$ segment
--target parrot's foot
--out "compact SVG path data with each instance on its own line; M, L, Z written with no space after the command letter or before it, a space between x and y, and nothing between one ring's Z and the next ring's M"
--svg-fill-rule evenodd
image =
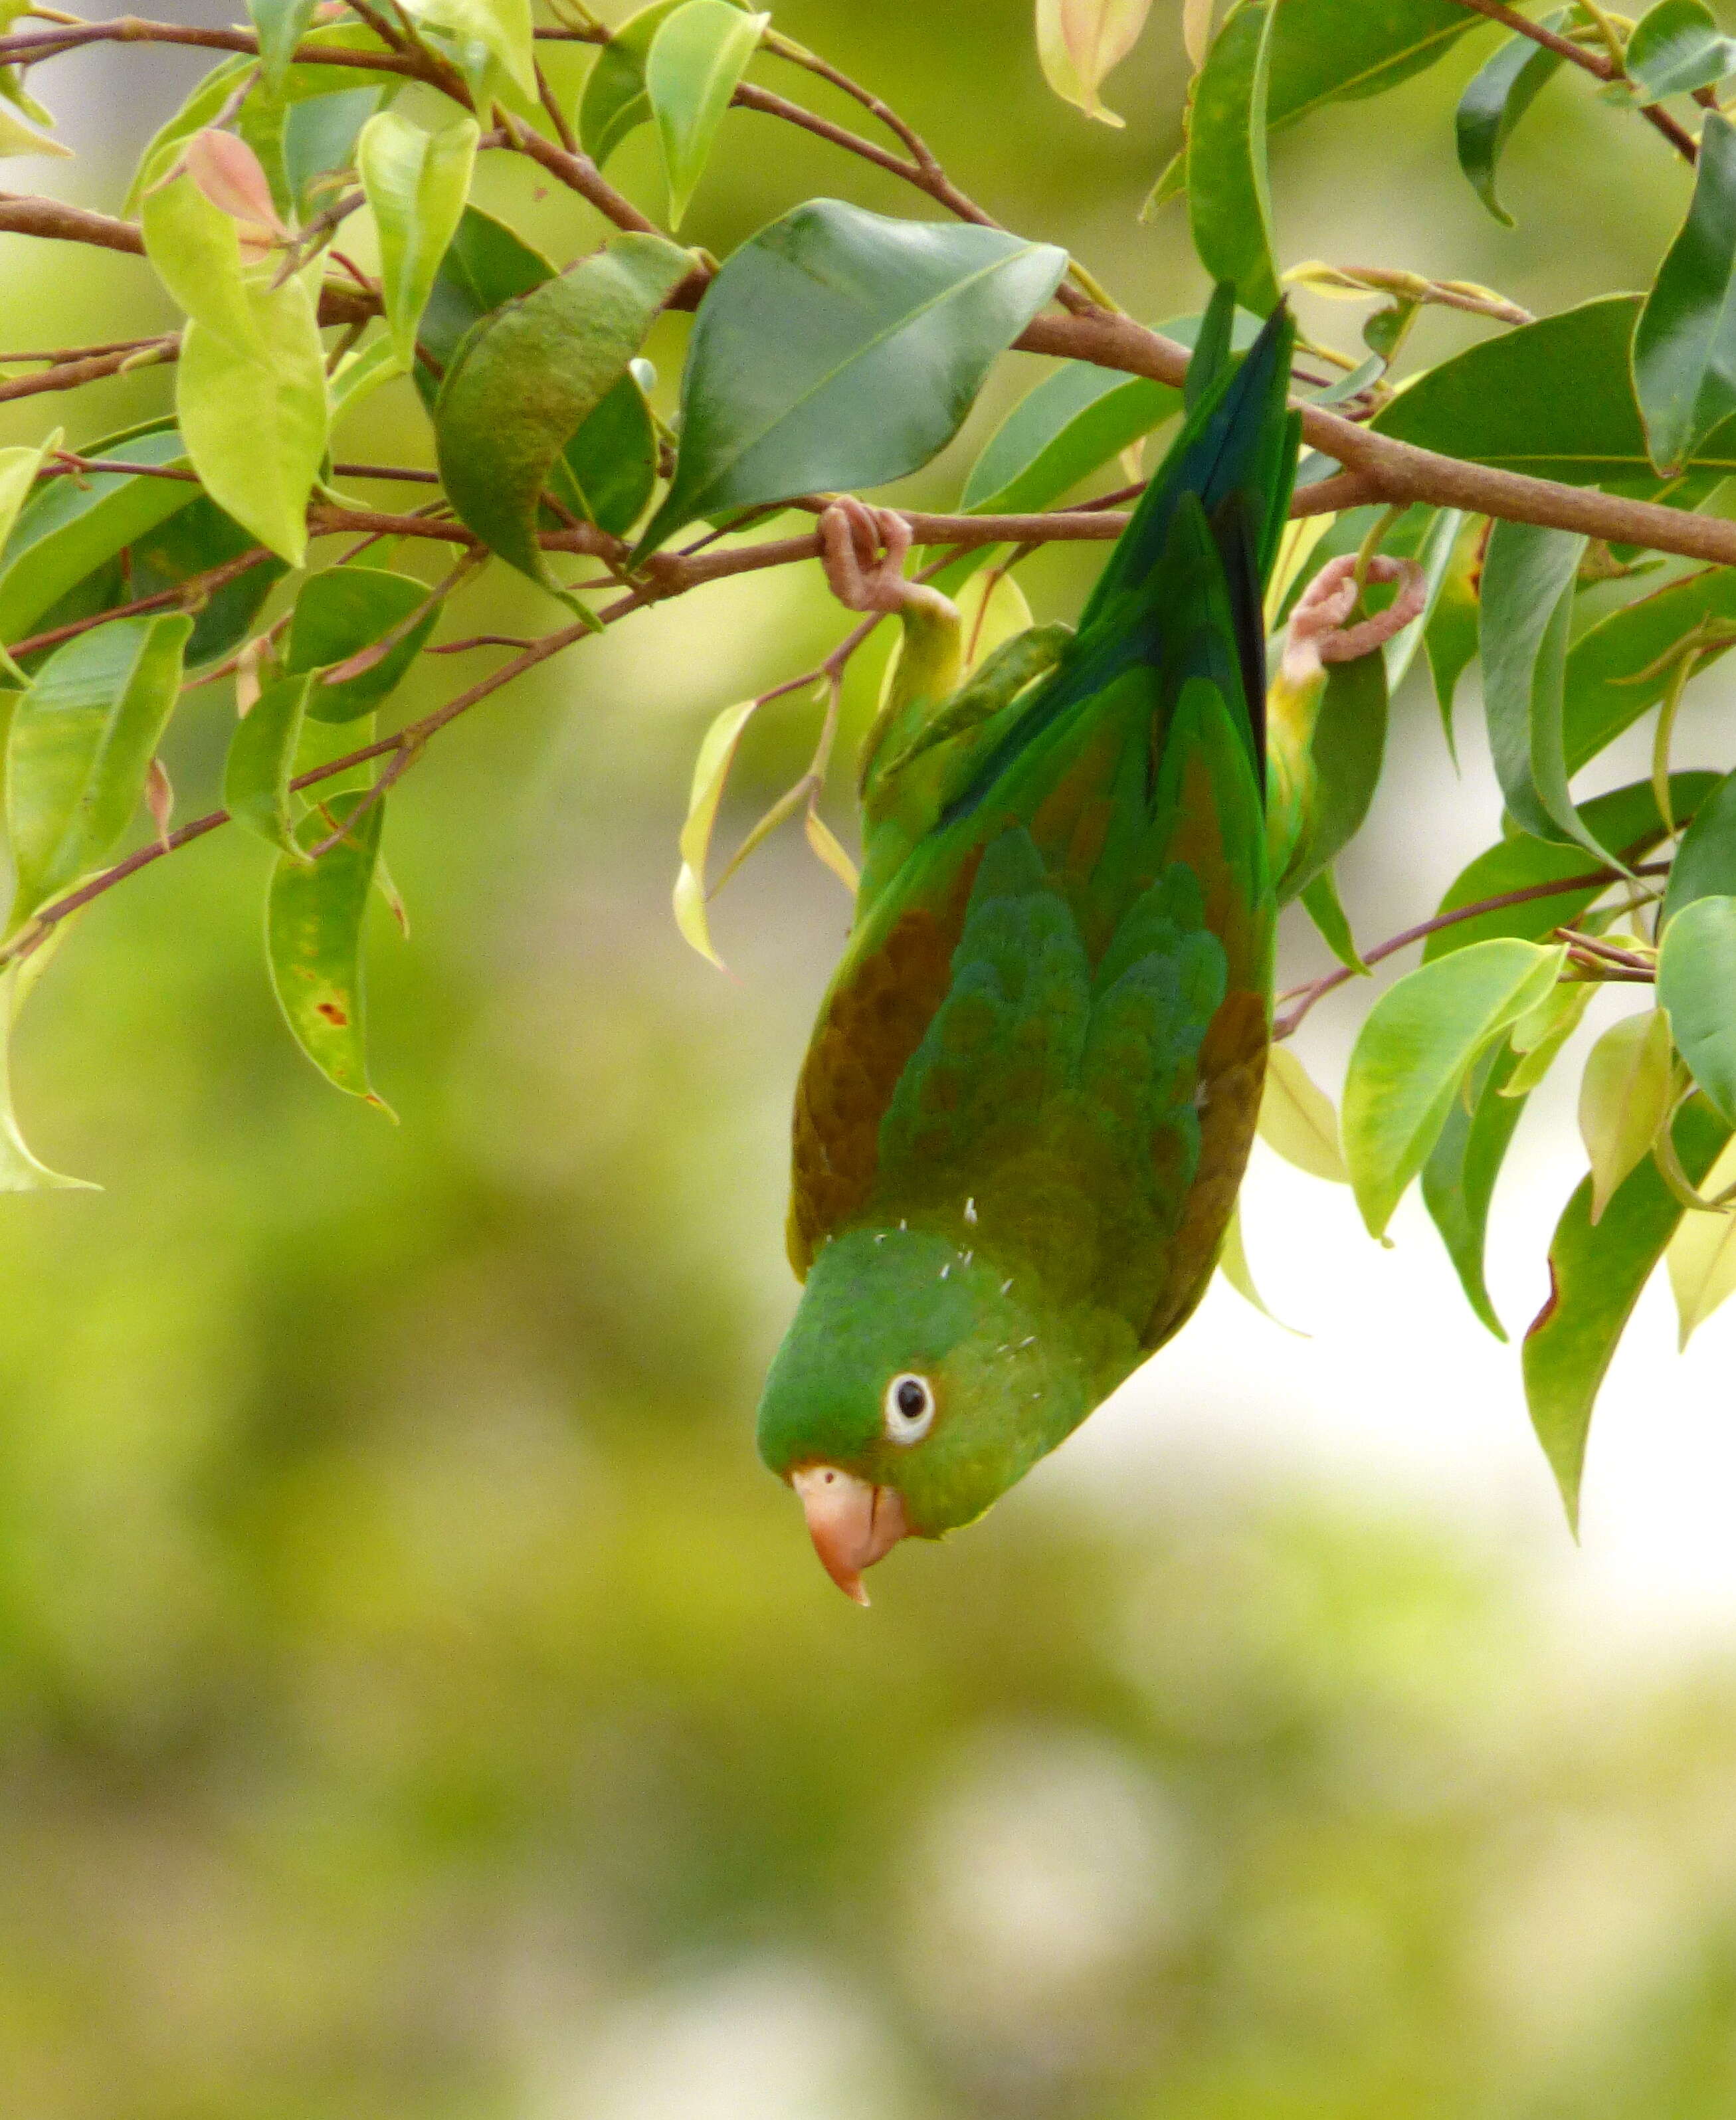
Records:
M912 541L909 523L896 511L872 509L854 496L845 495L829 506L819 518L818 528L826 579L834 595L847 609L864 613L956 616L950 601L941 592L905 579L902 569Z
M1415 560L1376 556L1368 562L1366 579L1376 583L1399 582L1403 585L1391 606L1357 625L1345 625L1359 595L1356 555L1345 555L1327 562L1299 600L1290 619L1282 660L1282 674L1290 683L1300 686L1319 676L1322 664L1353 661L1374 652L1419 616L1426 602L1426 585L1422 569Z

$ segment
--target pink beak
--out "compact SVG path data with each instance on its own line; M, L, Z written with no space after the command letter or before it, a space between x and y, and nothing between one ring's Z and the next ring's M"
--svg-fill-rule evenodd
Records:
M883 1557L909 1530L902 1501L896 1490L873 1485L832 1466L805 1467L791 1475L791 1483L802 1502L810 1536L822 1565L837 1586L861 1606L871 1602L861 1580L862 1571Z

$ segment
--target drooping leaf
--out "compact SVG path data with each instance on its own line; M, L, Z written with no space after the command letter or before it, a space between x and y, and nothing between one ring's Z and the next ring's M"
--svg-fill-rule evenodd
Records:
M1537 838L1575 840L1600 862L1611 858L1585 825L1568 789L1563 737L1565 667L1578 566L1587 541L1576 534L1504 521L1493 524L1485 558L1481 590L1480 639L1485 706L1492 753L1508 808L1521 827Z
M1678 1309L1679 1349L1685 1350L1692 1334L1736 1290L1736 1216L1728 1211L1686 1211L1665 1249L1665 1260ZM1706 1197L1715 1199L1736 1183L1736 1146L1727 1144L1700 1183Z
M176 371L177 418L188 455L211 496L259 541L294 567L301 565L306 550L306 504L326 452L328 412L323 353L313 303L303 279L295 276L274 290L247 290L258 323L259 344L243 349L196 319L188 321Z
M687 0L656 28L645 63L645 87L658 128L668 188L671 228L679 227L710 156L719 128L770 16L748 14L727 0Z
M399 359L407 370L414 365L418 326L440 264L455 235L468 198L479 131L474 119L462 114L434 133L389 109L370 119L357 141L357 169L379 231L382 280L387 320Z
M420 344L444 372L468 332L485 317L507 303L527 294L553 276L552 264L503 223L472 206L466 207L439 267L421 320ZM419 363L416 378L426 402L433 404L441 380Z
M1661 0L1636 22L1623 55L1631 90L1618 83L1608 94L1639 103L1654 103L1665 96L1713 86L1736 69L1736 42L1721 34L1710 9L1700 0Z
M1653 463L1660 472L1674 472L1736 408L1736 128L1713 112L1702 127L1692 198L1687 219L1669 249L1637 319L1632 351L1634 384Z
M1297 895L1318 932L1342 965L1361 975L1367 975L1370 969L1361 955L1347 914L1340 900L1333 869L1329 866L1319 871Z
M1345 1160L1370 1234L1381 1236L1402 1193L1431 1152L1466 1073L1487 1045L1534 1006L1553 983L1565 959L1565 947L1546 948L1511 939L1479 943L1412 971L1379 997L1366 1020L1352 1054L1345 1090L1342 1128Z
M267 685L246 715L237 722L226 761L223 803L233 819L282 853L300 860L302 855L293 836L294 818L289 788L311 677L305 673Z
M1736 1123L1736 896L1714 895L1697 898L1680 908L1664 933L1657 967L1657 1003L1668 1015L1676 1047L1710 1103L1726 1118Z
M1563 744L1567 771L1575 774L1662 698L1671 681L1670 649L1708 625L1716 635L1736 633L1736 570L1712 566L1691 574L1617 609L1588 628L1571 647L1566 667ZM1702 669L1718 659L1726 650L1715 644L1695 650Z
M1314 1176L1339 1184L1351 1182L1340 1146L1338 1115L1329 1098L1313 1082L1298 1057L1281 1044L1270 1049L1259 1120L1259 1136L1286 1160Z
M1487 1291L1485 1264L1487 1222L1496 1181L1526 1100L1505 1094L1520 1060L1509 1043L1493 1044L1472 1068L1464 1094L1451 1099L1441 1129L1422 1172L1422 1192L1424 1205L1442 1239L1473 1312L1495 1337L1504 1342L1508 1337Z
M14 708L7 752L6 806L16 877L9 930L15 931L33 912L102 862L122 836L140 803L148 769L178 695L190 619L180 615L117 620L67 641L45 662Z
M578 129L582 146L601 169L616 148L639 125L650 121L651 108L645 82L645 62L657 30L685 0L654 0L624 21L612 31L587 80L578 111Z
M310 848L354 820L353 827L314 862L288 853L279 858L270 881L267 916L268 962L274 991L291 1031L310 1060L338 1088L387 1110L370 1084L365 1050L363 928L378 856L384 803L375 801L358 816L365 792L325 795L300 830L305 846Z
M1282 8L1268 3L1261 7L1261 32L1256 39L1221 34L1193 84L1189 120L1188 190L1189 220L1195 249L1213 281L1234 283L1240 305L1263 316L1274 308L1280 295L1273 253L1267 160L1268 90L1272 49Z
M1492 215L1506 227L1515 225L1512 216L1501 205L1495 186L1499 156L1521 118L1562 62L1560 54L1522 35L1515 35L1497 49L1464 90L1454 119L1459 166ZM1543 26L1559 32L1572 11L1561 9L1541 19Z
M428 591L421 581L391 570L353 564L324 570L305 580L297 597L286 655L286 673L328 672L393 635L398 635L383 658L367 669L333 681L316 676L305 702L305 713L313 722L346 724L373 710L401 683L439 617L439 607L427 604Z
M859 887L859 872L851 858L815 808L810 806L803 814L804 836L812 852L853 896Z
M695 761L687 813L679 838L681 864L672 900L677 925L686 942L699 954L722 969L710 935L705 880L710 839L728 777L742 733L757 703L751 700L723 709L710 724Z
M17 1121L11 1084L9 1051L12 1030L28 989L29 977L40 969L33 959L44 957L53 947L52 941L41 944L31 960L8 964L0 973L0 1192L101 1188L90 1182L59 1174L42 1163L26 1145Z
M1384 644L1381 652L1385 667L1389 694L1396 694L1424 641L1446 584L1465 519L1460 510L1442 509L1435 512L1413 554L1422 573L1424 602L1417 616Z
M1717 895L1736 896L1736 773L1716 781L1696 806L1672 865L1659 921L1660 934L1682 907L1700 898Z
M1542 1001L1514 1025L1509 1041L1519 1062L1500 1093L1510 1099L1523 1098L1538 1085L1579 1025L1596 989L1593 983L1559 982Z
M1046 81L1058 95L1105 123L1119 128L1125 122L1101 102L1101 82L1136 44L1150 11L1152 0L1036 0L1036 31L1038 55Z
M1476 658L1478 647L1480 580L1482 546L1487 527L1487 518L1474 516L1461 518L1434 603L1425 621L1424 644L1450 754L1456 762L1454 709L1459 679Z
M1650 1009L1618 1020L1602 1034L1587 1057L1579 1099L1579 1127L1592 1170L1589 1222L1597 1224L1616 1190L1645 1155L1669 1109L1672 1099L1671 1040L1669 1024L1661 1009Z
M493 315L467 339L446 373L435 414L439 463L446 491L458 514L494 551L546 588L559 589L536 543L539 500L561 449L623 377L663 301L692 268L691 255L658 236L628 235Z
M656 429L645 387L637 371L650 372L648 363L635 360L580 425L554 468L551 483L556 497L602 528L622 536L637 522L654 489L658 455Z
M873 487L920 467L956 434L992 364L1053 292L1065 267L1065 253L984 227L895 221L832 200L807 202L761 231L727 260L702 301L690 343L683 385L682 446L673 486L640 543L641 554L696 517L817 490Z
M1313 797L1303 830L1280 889L1283 902L1299 895L1333 862L1362 826L1377 788L1385 755L1388 704L1384 660L1376 654L1330 666L1310 750L1315 775Z
M1376 430L1422 447L1519 472L1648 497L1663 483L1650 462L1632 388L1628 352L1641 297L1607 296L1485 341L1437 365L1394 398L1371 423ZM1710 474L1736 469L1736 427L1727 422L1694 449L1689 462Z
M244 262L238 220L212 202L183 165L171 162L170 170L149 184L142 199L141 223L147 257L165 288L183 311L238 353L260 354L263 320Z
M30 635L54 606L122 551L197 500L199 489L189 481L117 473L92 473L42 482L33 492L0 553L0 639L11 644ZM91 444L87 453L100 460L184 467L187 454L179 433L167 422L154 422L143 431L128 430Z
M1525 1335L1522 1369L1533 1423L1561 1491L1571 1526L1577 1525L1581 1475L1594 1399L1633 1307L1685 1212L1649 1157L1635 1168L1594 1226L1590 1220L1592 1182L1589 1175L1576 1189L1559 1220L1549 1252L1551 1295ZM1676 1152L1691 1183L1699 1183L1729 1137L1731 1127L1701 1100L1694 1099L1678 1114L1673 1130Z
M1267 103L1268 128L1277 130L1335 100L1359 99L1383 93L1436 63L1458 38L1476 26L1455 0L1365 0L1351 10L1339 0L1282 0L1272 48ZM1241 0L1228 12L1218 34L1217 44L1236 41L1250 51L1264 34L1266 0ZM1186 149L1161 176L1147 204L1147 212L1184 188L1189 179ZM1232 52L1222 61L1226 69L1252 62Z
M1437 911L1444 913L1596 872L1583 849L1523 835L1499 841L1466 867L1443 896ZM1610 886L1601 880L1571 892L1554 892L1468 918L1434 932L1424 944L1424 961L1431 961L1482 941L1504 936L1541 941L1558 925L1571 926ZM1642 859L1666 836L1651 783L1647 780L1631 783L1584 804L1582 814L1589 830L1631 862ZM1684 771L1671 775L1672 807L1679 817L1692 816L1717 781L1717 775Z
M1283 1330L1295 1333L1296 1329L1286 1324L1273 1313L1259 1292L1245 1253L1239 1202L1232 1211L1222 1241L1217 1269L1231 1288L1262 1315Z

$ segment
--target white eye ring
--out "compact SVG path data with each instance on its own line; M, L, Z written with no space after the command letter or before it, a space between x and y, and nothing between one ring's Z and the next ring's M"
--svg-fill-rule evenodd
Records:
M903 1372L894 1377L887 1387L883 1402L886 1434L890 1441L903 1447L922 1441L932 1428L936 1410L934 1392L928 1380L916 1373Z

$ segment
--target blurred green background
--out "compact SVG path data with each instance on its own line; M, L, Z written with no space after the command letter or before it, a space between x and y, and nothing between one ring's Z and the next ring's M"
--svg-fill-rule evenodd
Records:
M1622 1549L1625 1494L1594 1465L1589 1557L1574 1556L1531 1451L1511 1356L1479 1336L1420 1225L1400 1220L1416 1283L1352 1235L1343 1202L1260 1162L1249 1192L1254 1262L1317 1336L1290 1340L1220 1292L1173 1354L976 1531L879 1570L869 1616L834 1592L750 1441L757 1383L794 1299L781 1250L785 1110L809 1016L848 918L838 886L789 844L752 865L717 909L728 978L683 948L666 909L690 756L713 712L810 662L840 630L809 569L729 583L582 648L444 736L393 800L387 841L412 938L379 918L370 960L375 1077L400 1127L332 1093L277 1024L260 956L264 850L219 834L109 897L73 934L21 1029L16 1075L34 1145L106 1190L0 1202L0 2112L26 2120L1649 2120L1736 2111L1736 1604L1715 1564L1682 1615L1596 1585L1600 1537ZM1492 38L1483 33L1397 96L1323 114L1275 152L1282 252L1484 279L1540 310L1649 278L1686 194L1656 137L1558 78L1509 154L1516 234L1489 220L1451 165L1452 101ZM777 21L891 97L1003 219L1074 246L1142 315L1194 308L1203 291L1180 220L1134 217L1175 136L1184 77L1174 0L1110 88L1127 131L1091 126L1042 87L1023 0L791 0ZM1496 819L1482 768L1451 779L1426 695L1402 704L1394 783L1347 883L1372 933L1419 915ZM136 147L198 69L192 54L141 49L58 61L32 80L82 152L40 181L113 211ZM891 180L738 112L686 235L717 250L816 191L911 212ZM131 336L164 309L135 260L0 239L9 346ZM1690 1386L1727 1416L1729 1337L1707 1332L1699 1369L1659 1367L1658 1319L1605 1409L1622 1468L1652 1462ZM7 440L66 420L81 442L167 402L161 373L4 409ZM769 714L747 753L726 839L799 768L813 725L799 699ZM563 260L597 239L586 208L491 166L482 194ZM185 816L214 792L230 709L219 688L190 696L169 759ZM361 415L349 453L427 462L421 416L398 385ZM1520 1169L1523 1315L1571 1150ZM491 575L447 630L540 630L556 608ZM961 446L911 490L949 500L972 448L1039 365L1013 360ZM1039 611L1066 611L1097 560L1074 551L1027 570ZM654 206L659 180L643 134L618 173ZM1718 1485L1681 1542L1724 1546ZM434 661L417 710L482 664ZM1435 358L1466 326L1428 316L1414 351ZM1356 1015L1347 1003L1311 1051L1324 1073ZM1315 325L1354 345L1357 310L1310 305ZM654 349L672 382L681 324Z

